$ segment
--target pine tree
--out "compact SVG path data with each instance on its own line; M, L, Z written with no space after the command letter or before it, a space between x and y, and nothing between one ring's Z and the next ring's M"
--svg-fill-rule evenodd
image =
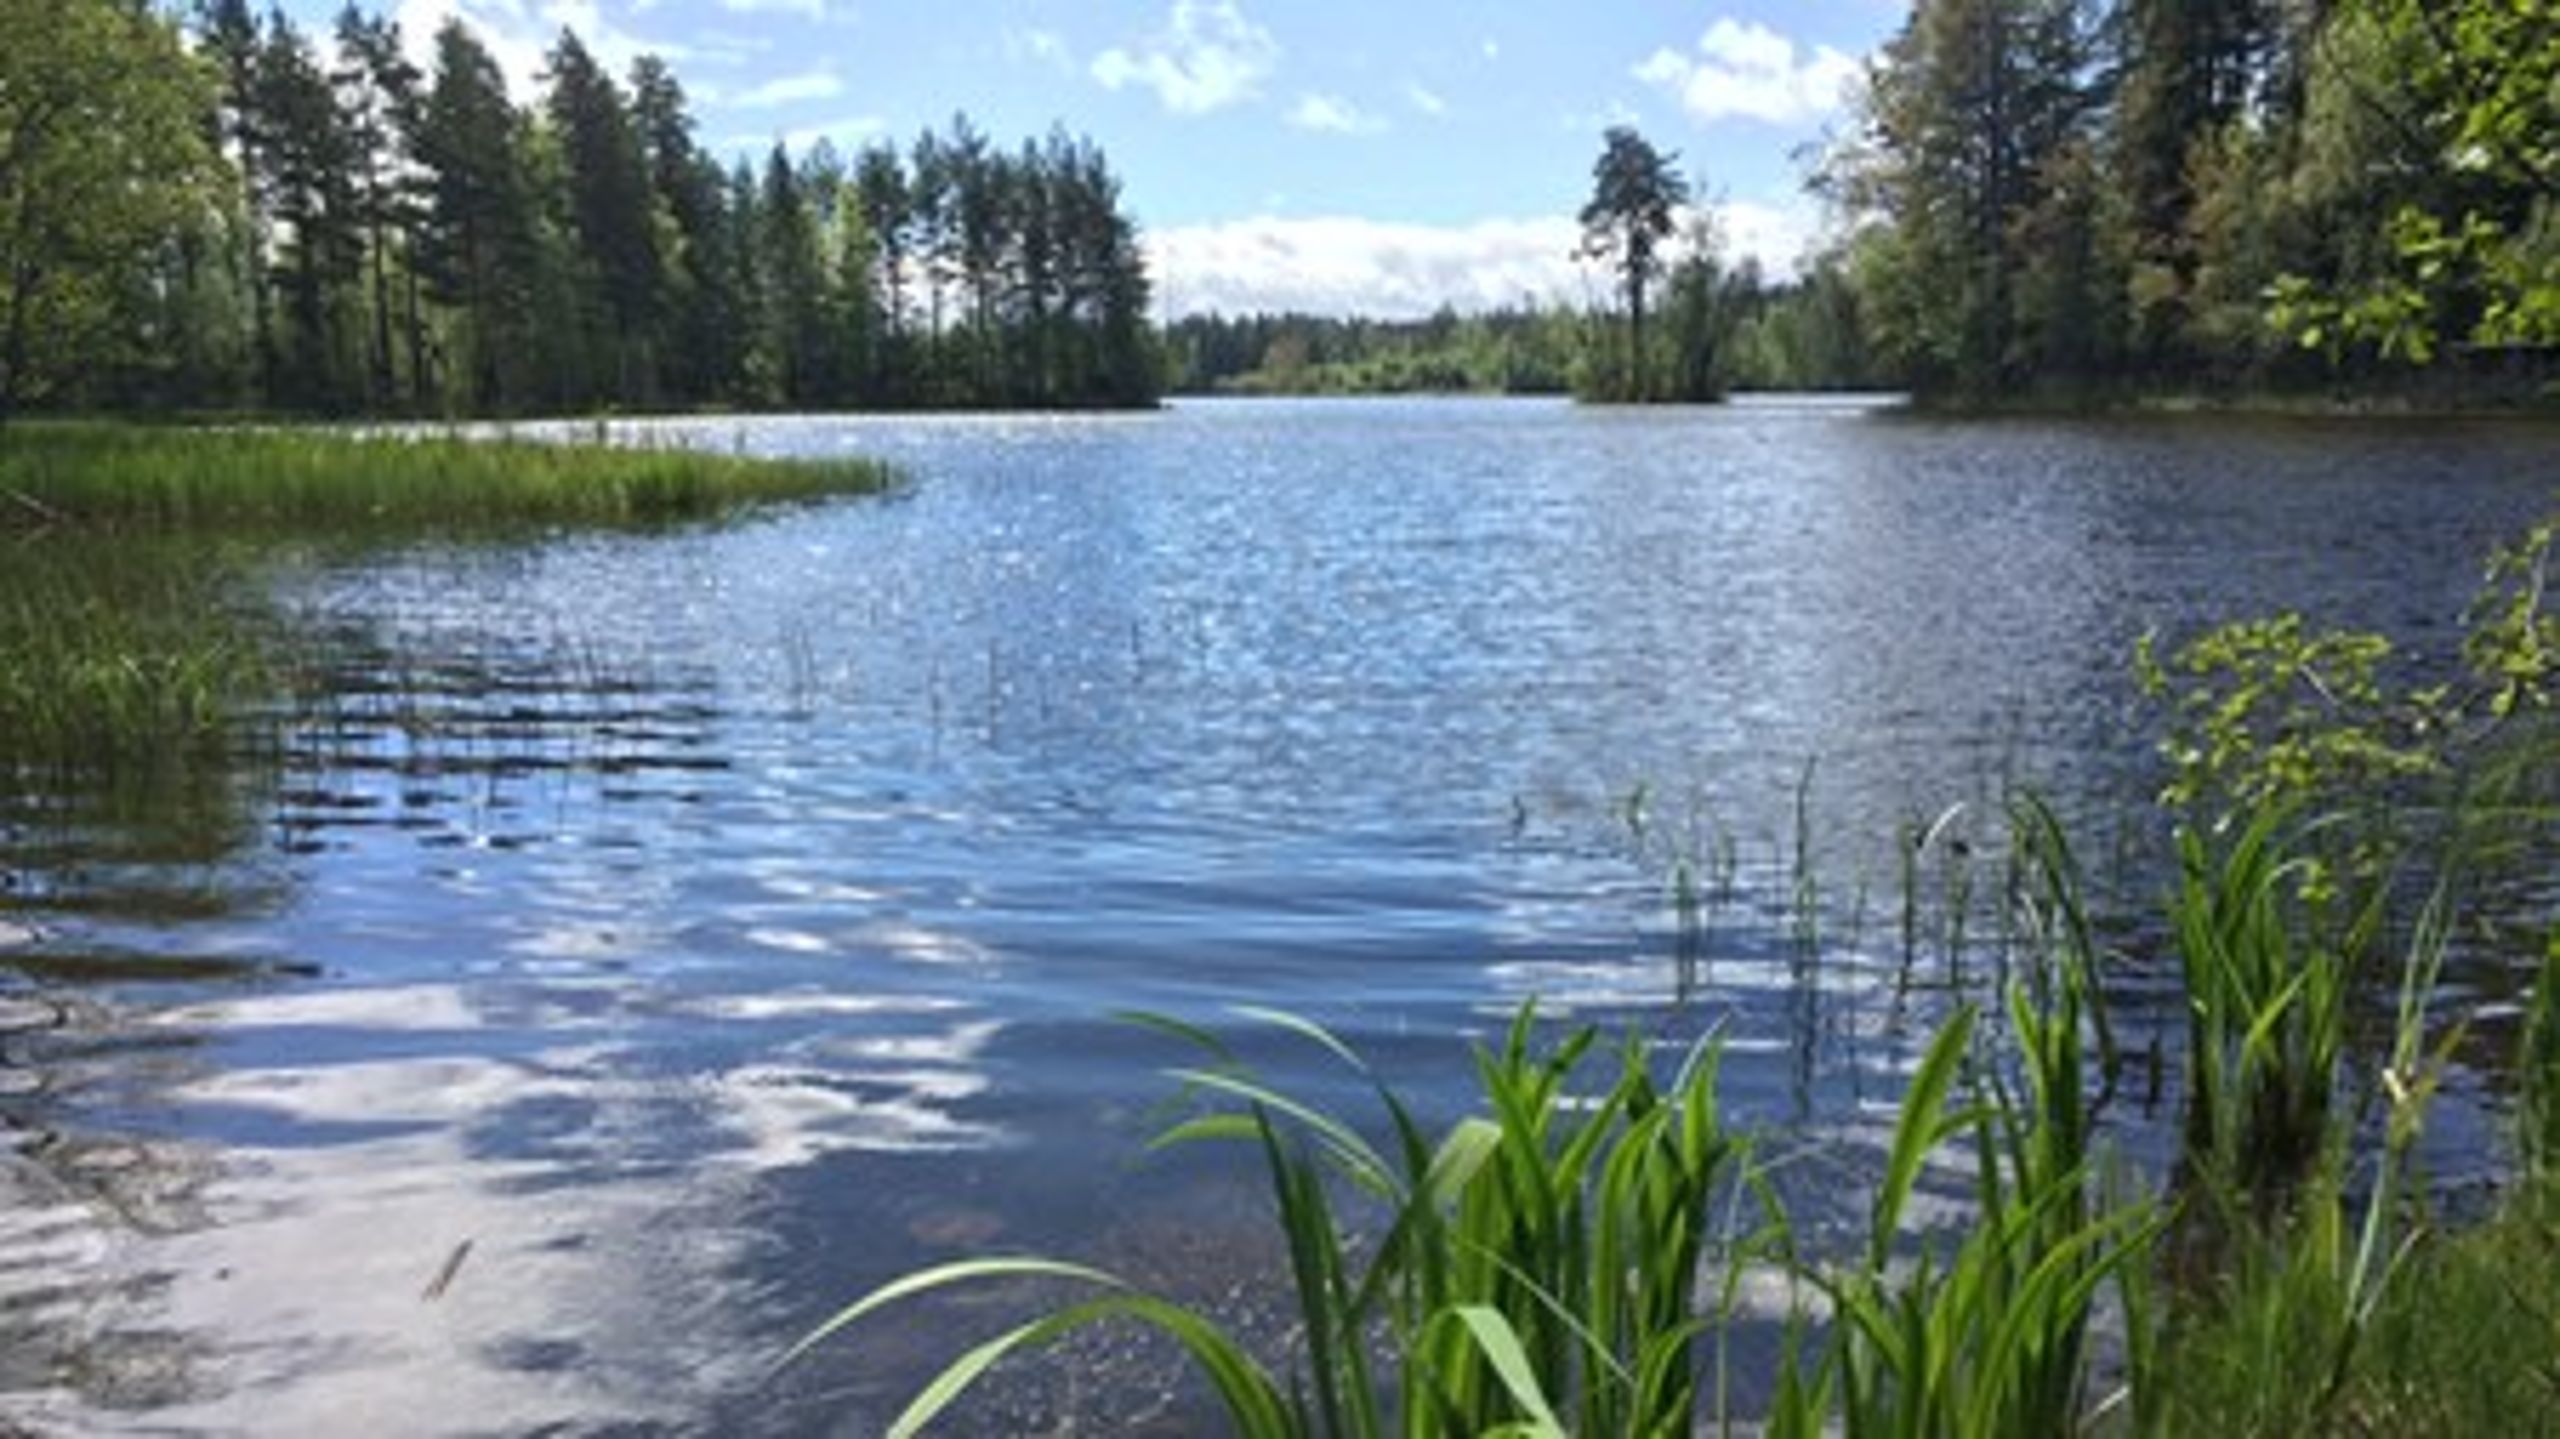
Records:
M1884 220L1886 234L1862 254L1861 279L1872 299L1881 337L1893 345L1921 387L1985 397L2038 370L2033 343L2022 342L2017 290L2023 264L2019 222L2045 201L2056 162L2070 145L2085 140L2099 97L2090 84L2091 40L2074 0L1923 0L1879 58L1865 99L1865 141L1837 162L1828 182L1851 206Z
M416 234L422 216L419 197L408 176L414 165L414 133L420 117L422 75L406 56L397 23L367 15L349 3L336 20L339 61L331 76L356 162L352 177L369 274L368 400L376 410L401 402L393 327L396 318L406 339L406 357L414 394L423 394L424 339L414 260Z
M1594 192L1580 213L1585 255L1606 260L1617 274L1627 313L1627 380L1622 398L1640 400L1651 398L1645 368L1644 324L1645 304L1650 286L1662 271L1661 245L1672 233L1677 211L1689 201L1688 184L1675 168L1676 156L1658 151L1630 126L1615 126L1605 132L1603 153L1593 167Z
M643 56L635 63L631 78L633 124L656 203L664 212L673 243L661 252L665 295L658 314L669 397L681 405L700 405L734 398L740 367L742 320L736 293L725 177L718 165L697 146L684 92L674 74L655 56Z
M605 358L593 370L616 400L651 406L660 392L655 343L664 286L652 187L641 143L619 86L599 67L573 32L563 30L550 56L547 112L565 171L568 220L581 266L587 353Z
M271 11L257 62L257 100L268 161L260 173L267 192L266 211L282 229L284 242L274 268L291 342L272 397L326 413L353 407L360 387L351 382L350 293L363 268L363 238L355 178L363 162L356 138L308 41L279 10Z
M418 259L433 299L459 312L471 361L464 405L477 411L503 411L525 400L520 354L533 299L534 207L520 153L519 123L495 60L462 23L450 20L437 33L437 62L417 133L418 155L429 176L429 208Z

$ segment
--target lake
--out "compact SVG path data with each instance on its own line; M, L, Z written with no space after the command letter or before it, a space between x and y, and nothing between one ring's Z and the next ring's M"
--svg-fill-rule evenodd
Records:
M964 1254L1034 1250L1091 1259L1269 1329L1279 1304L1250 1153L1144 1153L1185 1050L1120 1016L1148 1009L1209 1026L1295 1085L1351 1101L1356 1083L1232 1006L1284 1006L1329 1024L1442 1119L1467 1099L1466 1053L1521 1002L1678 1048L1722 1034L1728 1108L1807 1155L1792 1182L1813 1214L1857 1212L1859 1167L1943 999L1904 965L1896 835L1937 819L1988 848L2011 783L2049 793L2129 905L2151 881L2113 857L2154 841L2152 731L2127 665L2135 637L2288 606L2442 651L2488 547L2549 507L2560 472L2548 428L2503 424L2195 419L1947 424L1814 398L1636 413L1527 401L1199 402L1144 416L721 419L617 424L634 441L882 457L910 476L905 491L674 533L292 551L260 569L325 681L278 764L181 814L103 804L57 824L21 805L0 816L0 1247L0 1429L307 1434L870 1433L932 1366L1021 1311L965 1302L886 1319L776 1377L777 1352L835 1306L899 1271ZM1161 1349L1103 1338L997 1387L976 1429L1183 1430ZM1702 924L1682 926L1669 895L1684 865L1713 895ZM1937 924L1957 875L1949 858L1925 875ZM2160 1125L2132 1108L2120 1118L2137 1152Z

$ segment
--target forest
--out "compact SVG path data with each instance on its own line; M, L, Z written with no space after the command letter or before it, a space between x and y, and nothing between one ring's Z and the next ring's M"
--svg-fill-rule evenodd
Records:
M2481 391L2549 383L2560 311L2560 7L2503 0L2120 0L2096 11L2077 0L1923 0L1873 65L1853 136L1824 161L1814 180L1854 225L1844 251L1872 342L1896 358L1913 388L1975 399L2030 391L2271 389L2399 384L2436 361L2435 380Z
M1749 263L1729 264L1691 197L1708 183L1626 128L1607 136L1582 220L1617 294L1607 313L1397 325L1265 316L1183 322L1171 331L1177 388L1399 388L1421 376L1469 389L1568 388L1593 399L1696 400L1737 388L1889 388L1956 405L2073 403L2168 396L2367 396L2446 404L2531 402L2560 379L2560 7L2495 0L2113 0L1920 0L1856 87L1845 124L1809 166L1808 184L1830 212L1832 240L1793 277L1773 283Z
M431 66L413 64L395 21L348 6L324 46L275 10L257 19L244 0L205 0L187 25L130 0L0 6L0 227L12 265L0 303L0 408L379 415L450 415L669 409L1151 405L1160 385L1145 263L1105 155L1062 129L1008 151L960 116L941 129L841 156L827 141L727 167L697 141L682 84L664 63L645 56L618 80L565 28L548 54L540 96L513 97L491 52L457 20L436 32Z

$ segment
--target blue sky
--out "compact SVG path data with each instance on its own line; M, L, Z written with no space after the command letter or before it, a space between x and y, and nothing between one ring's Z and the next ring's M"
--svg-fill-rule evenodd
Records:
M1463 308L1521 297L1578 298L1589 278L1566 259L1603 127L1629 121L1681 160L1718 200L1729 247L1783 265L1820 227L1793 152L1843 125L1839 93L1902 17L1902 0L1603 1L1587 4L1473 4L1450 0L560 0L383 0L421 51L447 15L479 28L526 100L552 37L566 24L618 70L644 50L667 56L692 95L703 141L725 154L829 136L848 149L878 135L903 140L959 110L1006 143L1061 122L1100 141L1124 179L1126 204L1146 232L1166 310L1278 307L1416 314L1446 300ZM321 30L337 0L295 0L291 7Z

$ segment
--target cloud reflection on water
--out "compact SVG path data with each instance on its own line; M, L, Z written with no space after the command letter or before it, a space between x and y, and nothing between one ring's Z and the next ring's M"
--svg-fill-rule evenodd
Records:
M1 1416L88 1432L120 1426L112 1406L143 1402L154 1432L364 1433L494 1432L614 1423L681 1431L717 1399L754 1383L774 1344L749 1278L765 1237L745 1223L769 1175L834 1156L945 1153L1007 1143L1005 1127L964 1111L988 1090L987 1049L1006 1026L960 1001L807 990L687 995L656 987L582 1018L548 986L279 989L203 1000L132 1020L143 1031L217 1036L234 1061L176 1077L160 1098L219 1140L125 1146L128 1189L149 1175L187 1199L183 1220L147 1229L101 1217L99 1200L18 1157L0 1178L17 1198L0 1221L0 1328L23 1358L0 1372ZM653 1060L649 1035L668 1025L716 1026L727 1059L670 1072ZM360 1057L324 1063L332 1035L361 1035Z

